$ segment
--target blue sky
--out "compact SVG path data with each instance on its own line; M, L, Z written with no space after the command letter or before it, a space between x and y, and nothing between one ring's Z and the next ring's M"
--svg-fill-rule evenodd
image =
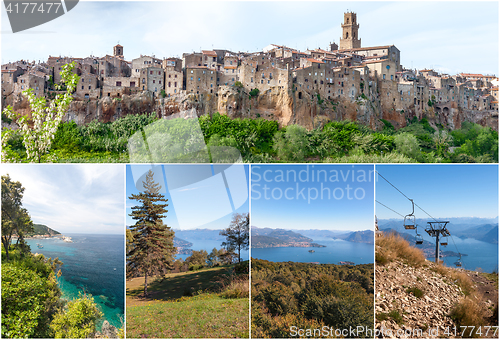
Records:
M64 234L76 233L95 234L124 234L124 217L123 212L125 203L124 196L124 165L104 164L55 165L51 164L2 164L2 175L9 174L13 181L19 181L25 188L23 206L28 210L33 222L37 224L43 224Z
M376 169L379 173L432 216L436 218L471 217L494 218L498 216L498 165L462 165L454 164L452 165L376 165ZM377 176L376 187L376 200L403 215L411 213L411 203L384 180ZM400 216L376 203L376 214L379 219L400 218ZM416 218L428 218L426 214L416 207L415 213Z
M492 74L498 75L498 2L461 1L423 2L371 2L355 1L315 2L287 1L273 2L255 1L215 2L211 1L193 2L121 2L81 1L75 8L62 17L24 32L12 34L4 6L2 6L2 63L19 59L46 60L49 55L64 55L83 57L92 54L99 57L112 53L112 47L118 43L124 46L125 59L131 60L142 54L164 57L181 56L185 52L216 48L238 51L258 51L271 43L282 44L302 50L319 47L326 48L331 41L339 42L344 11L357 12L362 46L396 45L401 50L401 63L408 68L431 68L453 74L461 72Z
M374 214L373 197L374 188L373 175L373 165L291 165L252 165L251 220L252 226L288 229L359 230L373 229Z
M154 180L162 186L162 193L168 201L167 213L163 223L174 229L183 229L183 230L200 228L215 229L223 229L229 226L234 212L241 213L248 213L248 165L234 165L230 167L222 165L199 164L177 165L172 164L161 166L156 166L153 170L155 175ZM137 194L143 191L141 176L145 174L151 167L150 165L127 165L126 170L127 176L126 193L127 197L126 210L126 222L128 227L136 223L129 215L132 211L132 207L137 205L138 201L130 199L131 194ZM224 183L221 173L224 174L227 187Z

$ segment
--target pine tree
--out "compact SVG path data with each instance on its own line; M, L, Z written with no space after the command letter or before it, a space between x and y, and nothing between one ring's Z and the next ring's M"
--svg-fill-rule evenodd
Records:
M238 262L242 261L241 260L241 250L243 249L247 250L249 247L249 214L243 214L235 213L229 227L221 231L219 234L226 237L226 241L222 242L222 246L229 252L237 250L238 254Z
M128 198L140 201L140 205L132 207L132 212L129 216L138 221L130 228L133 236L133 248L127 252L127 277L133 277L144 274L145 278L144 289L144 295L147 296L147 292L148 276L163 275L173 268L174 257L176 250L173 243L174 233L171 228L164 224L162 219L166 217L168 210L164 209L168 206L165 196L159 193L161 186L153 180L154 174L150 169L146 176L146 180L143 184L145 191L138 194L133 194Z

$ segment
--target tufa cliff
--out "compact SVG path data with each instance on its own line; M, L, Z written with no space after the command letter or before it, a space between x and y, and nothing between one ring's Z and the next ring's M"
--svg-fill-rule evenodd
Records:
M309 129L317 128L329 121L339 121L346 120L355 121L367 126L374 130L380 130L383 126L381 119L387 120L396 128L405 127L415 116L419 119L426 117L432 126L441 125L450 129L459 129L462 122L471 122L490 127L498 131L498 113L494 111L463 110L452 103L428 108L423 112L411 108L403 113L391 107L384 107L376 96L371 99L359 96L355 101L339 97L331 101L316 95L301 94L295 90L275 87L260 93L256 96L252 96L243 88L235 86L220 86L218 92L213 94L181 94L171 97L161 98L147 91L131 95L124 95L120 98L104 97L98 100L80 99L76 98L71 104L70 108L64 119L65 121L74 120L78 125L87 124L95 119L104 122L109 122L130 114L157 112L158 117L168 117L174 115L185 116L187 112L196 112L197 116L218 112L234 118L262 118L279 121L280 126L295 124L301 125ZM13 105L15 111L26 115L29 111L28 103L22 95L9 96L2 105Z

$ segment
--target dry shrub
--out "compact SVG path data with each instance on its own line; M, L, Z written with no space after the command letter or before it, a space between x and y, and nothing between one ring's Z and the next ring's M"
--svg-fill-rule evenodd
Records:
M423 251L420 249L410 246L409 242L400 236L392 233L388 234L383 234L375 239L377 247L376 258L376 263L383 265L398 258L403 260L403 261L415 266L420 266L424 264L426 260Z
M434 270L438 273L450 279L460 287L466 296L470 295L474 291L473 284L469 276L465 273L461 271L452 268L446 267L440 264L440 265L436 266Z
M229 299L240 298L249 298L249 282L248 277L242 277L242 278L231 281L228 285L224 287L224 290L220 294L221 297Z
M469 327L464 334L464 337L468 338L473 337L479 337L479 334L476 334L476 331L480 329L478 327L484 326L485 320L484 312L480 305L474 300L468 297L466 297L456 305L455 305L450 314L450 316L457 326L458 329L461 326L467 326ZM475 326L471 333L470 329L471 326Z

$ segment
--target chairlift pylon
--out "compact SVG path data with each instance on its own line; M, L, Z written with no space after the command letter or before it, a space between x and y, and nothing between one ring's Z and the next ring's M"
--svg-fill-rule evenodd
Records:
M404 228L407 230L412 230L416 229L416 222L414 214L414 205L413 200L409 199L412 203L412 213L405 216L404 219Z

